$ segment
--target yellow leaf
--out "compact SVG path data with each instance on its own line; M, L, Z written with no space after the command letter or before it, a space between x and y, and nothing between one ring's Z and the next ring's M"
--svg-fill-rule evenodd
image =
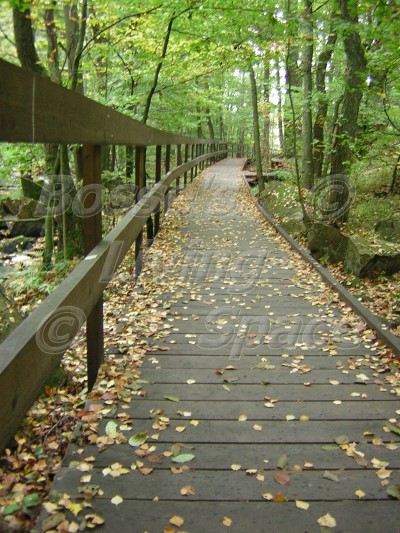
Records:
M242 422L246 421L248 417L246 416L248 415L242 414L241 414L238 419L238 421Z
M270 501L273 500L273 496L272 494L267 492L267 493L262 494L262 497L266 500Z
M194 419L190 421L190 424L195 427L197 427L199 423L199 421L198 420L194 420Z
M289 415L286 415L286 421L291 421L295 420L296 416L295 418L295 415L291 414L287 414Z
M175 515L171 517L169 521L170 521L171 524L175 526L180 527L183 525L184 521L184 519L178 515Z
M355 490L355 495L360 499L364 497L365 497L366 494L360 489L356 491Z
M240 470L241 466L240 464L232 464L231 467L232 470L236 471Z
M254 423L253 428L256 431L262 431L263 427L261 425L255 424Z
M301 415L299 419L301 423L302 422L307 422L309 421L309 417L305 415Z
M72 502L68 504L68 508L76 517L79 513L79 512L83 510L83 505L78 503L74 503Z
M308 510L308 509L310 505L309 503L304 501L298 500L296 500L296 507L302 510Z
M111 499L111 503L112 503L117 506L123 502L123 498L121 496L117 495L115 496Z
M332 528L336 527L336 521L328 512L327 514L319 518L317 522L318 522L319 525L325 527Z
M232 524L232 519L231 519L228 517L224 516L223 521L223 525L227 527L230 527Z
M179 433L181 433L185 431L186 427L187 426L180 426L176 427L175 431Z

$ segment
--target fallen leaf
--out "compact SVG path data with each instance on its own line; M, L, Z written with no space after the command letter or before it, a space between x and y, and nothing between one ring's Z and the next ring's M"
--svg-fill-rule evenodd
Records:
M274 495L273 500L274 502L279 503L283 503L288 501L288 498L282 493L278 493Z
M288 414L287 416L286 414L286 421L292 421L296 419L296 416L292 414Z
M386 490L387 494L393 498L399 500L400 500L400 485L395 485L391 486L388 486Z
M185 520L183 518L178 515L175 515L171 517L169 521L172 525L179 527L181 527L184 523Z
M185 486L180 489L180 494L184 496L189 496L197 494L193 486L189 485Z
M144 432L140 433L138 433L134 435L128 440L128 444L133 447L136 447L140 446L145 443L148 437L148 434Z
M364 498L366 494L360 489L359 489L355 491L355 495L360 499Z
M262 496L264 499L269 501L273 500L273 494L272 494L268 492L267 493L263 493Z
M247 420L248 419L247 415L243 414L239 416L238 421L243 422Z
M325 478L335 482L339 483L340 481L337 475L334 473L330 471L326 470L323 474L323 478Z
M290 481L290 477L287 473L283 472L276 472L273 477L276 482L282 485L285 485L289 483Z
M348 435L344 434L345 435L341 435L335 438L335 442L339 445L347 444L349 443L349 439Z
M310 506L311 505L307 502L299 500L296 500L295 503L296 503L296 507L302 510L308 510L308 509Z
M123 502L123 498L121 496L117 495L111 499L111 503L112 503L117 506L121 504Z
M241 466L240 464L232 464L231 467L232 470L236 471L240 470Z
M181 400L178 397L169 395L164 395L163 398L169 401L175 402L179 402Z
M386 422L385 426L392 432L396 434L400 435L400 428L388 422Z
M175 428L175 431L179 433L181 433L185 431L186 430L186 426L179 426Z
M171 459L172 462L179 463L185 463L191 461L195 458L195 455L191 454L179 454Z
M254 424L253 427L254 430L257 431L262 431L263 427L262 426L258 424Z
M317 522L318 522L319 525L325 527L332 528L336 527L336 521L328 512L327 514L319 518Z
M231 519L228 517L224 516L223 520L222 522L224 526L229 527L232 525L232 519Z
M280 456L277 462L277 467L281 469L285 468L285 467L288 463L288 458L286 454L284 454Z

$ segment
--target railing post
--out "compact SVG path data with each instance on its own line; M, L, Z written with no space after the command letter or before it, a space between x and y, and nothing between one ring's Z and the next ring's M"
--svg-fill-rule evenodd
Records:
M167 144L166 148L165 161L165 171L166 175L168 173L170 169L171 151L171 146ZM166 213L168 209L169 205L169 188L166 192L164 199L164 213Z
M135 184L137 188L137 202L140 198L140 193L143 194L143 190L145 186L145 147L137 146L135 150ZM143 243L143 230L141 230L135 242L135 271L136 279L139 275L142 267L142 260L141 251Z
M182 165L182 152L180 143L177 147L176 161L177 165L178 166ZM179 194L180 188L180 177L179 175L176 179L176 190L175 188L176 196L180 195Z
M189 145L187 144L185 144L184 157L184 163L186 163L188 162L189 154ZM184 174L184 187L186 187L187 183L187 174L188 176L187 170Z
M195 158L199 157L198 156L199 150L199 145L197 144L195 144ZM198 172L198 164L196 164L194 168L194 177L196 177Z
M84 252L87 256L91 251L102 239L102 224L101 191L99 186L101 183L101 145L83 145L82 154L83 186L87 192L83 199L83 204L84 212L89 215L83 217L84 239ZM103 308L103 298L101 296L86 319L87 373L89 391L93 388L100 366L104 360ZM95 202L99 202L99 207L96 208ZM93 187L93 194L89 193Z
M195 146L193 143L191 146L191 159L192 161L195 157ZM192 183L194 176L194 168L193 166L190 170L190 180Z
M159 182L161 178L161 162L162 150L162 146L158 145L156 147L156 151L155 174L155 183ZM160 225L160 211L161 207L160 203L156 206L156 210L154 222L154 235L157 235L159 231Z

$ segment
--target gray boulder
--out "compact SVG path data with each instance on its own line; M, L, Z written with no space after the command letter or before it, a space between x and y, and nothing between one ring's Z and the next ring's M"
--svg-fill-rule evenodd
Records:
M307 235L308 244L311 254L318 260L323 258L330 263L335 263L344 260L349 240L347 236L343 235L339 230L329 225L317 222L312 225Z
M375 230L382 239L392 242L400 242L400 220L385 219L378 222L375 227Z

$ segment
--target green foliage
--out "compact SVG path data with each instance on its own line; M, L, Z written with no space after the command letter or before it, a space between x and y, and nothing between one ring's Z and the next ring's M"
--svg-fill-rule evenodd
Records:
M68 261L58 260L51 270L46 270L36 264L29 268L26 268L22 271L14 272L10 277L7 283L7 287L11 289L15 295L27 294L36 299L42 298L50 294L73 269L76 265L76 261Z

